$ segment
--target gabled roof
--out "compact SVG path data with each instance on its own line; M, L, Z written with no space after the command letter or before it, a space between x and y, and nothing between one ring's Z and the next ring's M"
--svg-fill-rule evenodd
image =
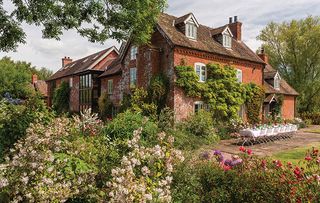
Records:
M117 58L119 59L113 61L105 72L99 76L100 78L116 75L121 73L122 72L120 58Z
M185 23L191 19L193 20L197 27L199 27L199 24L193 13L189 13L176 19L174 22L175 25L178 25L182 23Z
M115 48L114 46L109 48L90 55L80 59L72 62L68 64L59 70L48 79L47 81L53 80L64 77L76 74L90 70L97 71L104 71L105 69L115 58L110 58L110 60L105 62L98 70L95 66L103 59L109 54L113 51L115 51L119 53L116 47Z
M178 21L183 21L181 20L186 18L184 17L179 18L163 13L159 17L157 26L160 32L165 35L165 38L169 39L173 46L179 46L188 48L217 54L250 61L265 64L263 60L262 60L249 48L242 42L240 42L232 38L232 46L230 50L224 47L212 37L212 30L216 33L215 29L205 26L200 24L198 28L197 40L191 40L184 35L174 24Z
M211 35L214 36L221 34L222 34L227 31L230 35L232 38L233 36L233 35L228 25L226 25L216 28L214 28L210 30Z
M268 80L273 78L278 74L280 74L269 64L268 63L264 71L264 77L265 81L264 84L265 92L268 94L279 94L292 95L296 96L300 94L293 88L283 79L280 80L280 88L281 89L277 90L271 85L267 82Z

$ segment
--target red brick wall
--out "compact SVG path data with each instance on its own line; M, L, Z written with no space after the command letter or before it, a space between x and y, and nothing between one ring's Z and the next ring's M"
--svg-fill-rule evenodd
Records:
M114 75L112 76L101 78L101 94L107 92L108 88L108 80L113 80L113 93L114 94L110 95L110 99L115 106L119 106L121 98L120 87L121 75Z
M284 95L284 98L282 108L282 117L285 119L294 119L295 115L295 98L294 96Z
M248 83L253 82L261 86L263 85L263 70L264 66L261 64L253 63L245 61L232 59L198 51L190 50L183 48L176 48L174 54L174 66L180 65L183 60L186 64L186 65L194 67L194 64L198 62L206 64L211 63L217 63L223 65L230 65L238 69L242 70L242 78L244 83ZM189 115L193 113L194 109L194 102L200 100L196 98L190 98L186 97L181 89L177 87L174 87L174 100L175 118L177 121L186 119Z
M105 63L111 60L113 60L118 57L118 56L117 52L113 51L111 53L106 56L108 57L106 57L102 60L96 65L95 66L93 69L96 70L103 70L104 67L105 69Z

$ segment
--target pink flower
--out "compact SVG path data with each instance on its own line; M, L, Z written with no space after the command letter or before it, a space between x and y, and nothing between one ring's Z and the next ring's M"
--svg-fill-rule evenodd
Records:
M246 151L245 147L241 146L239 149L240 151L245 152Z
M261 165L264 169L266 167L267 161L266 160L262 160L261 163Z
M251 155L252 154L252 150L250 149L248 149L247 152L248 155Z
M313 157L307 156L306 155L305 160L309 161L313 159L311 158Z

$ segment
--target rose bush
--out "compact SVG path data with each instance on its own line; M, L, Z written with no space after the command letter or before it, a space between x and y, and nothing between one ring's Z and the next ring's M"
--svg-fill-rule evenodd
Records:
M283 163L279 160L262 159L254 155L252 150L241 147L240 150L243 153L238 156L233 156L232 159L225 159L220 151L215 150L205 152L201 154L201 161L196 161L192 160L184 163L177 169L173 176L173 200L179 202L184 202L192 200L192 202L317 202L320 198L320 160L319 151L316 149L309 150L306 155L305 159L301 161L306 167L295 166L290 163Z

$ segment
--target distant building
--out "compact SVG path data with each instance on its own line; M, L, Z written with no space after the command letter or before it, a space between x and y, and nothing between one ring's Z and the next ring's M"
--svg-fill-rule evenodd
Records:
M36 74L33 74L31 80L31 85L33 89L41 95L43 99L47 102L48 94L47 85L46 81L42 80L38 80L38 78Z

